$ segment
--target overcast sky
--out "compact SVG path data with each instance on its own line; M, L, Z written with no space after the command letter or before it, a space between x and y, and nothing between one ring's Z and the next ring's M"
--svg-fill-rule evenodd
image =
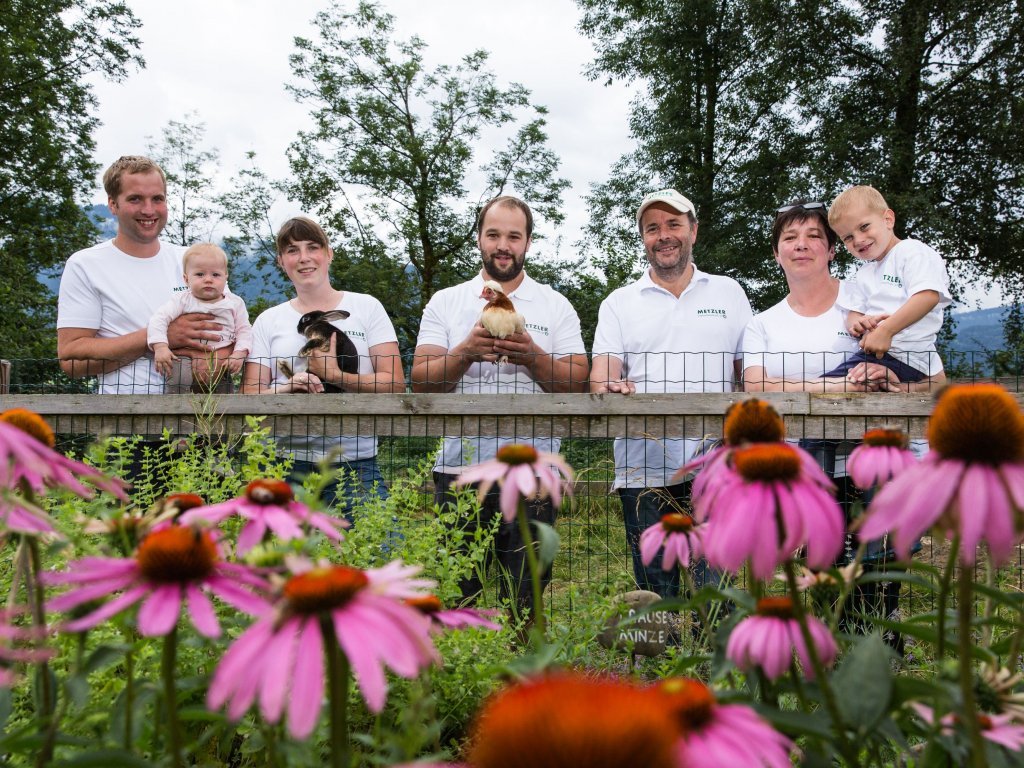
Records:
M158 137L166 122L194 111L207 128L207 145L219 149L222 174L228 178L242 163L247 150L256 150L262 167L275 178L287 175L285 149L305 123L304 109L284 90L285 83L294 82L287 62L295 36L315 37L311 21L329 0L127 0L143 25L140 35L147 66L120 84L96 83L102 127L97 131L97 160L104 168L121 154L145 153L148 137ZM579 13L573 0L521 0L514 2L451 0L384 0L380 4L396 17L396 32L403 39L417 33L427 44L427 64L456 63L463 55L480 47L490 53L490 67L502 87L517 81L532 91L534 102L548 106L549 145L562 160L561 172L574 185L565 194L567 221L559 232L566 250L579 238L587 219L582 200L592 183L605 180L613 162L632 146L628 131L628 105L636 86L605 86L587 79L583 72L593 57L593 48L577 30ZM300 211L294 204L274 210L279 221ZM106 202L98 180L96 202Z

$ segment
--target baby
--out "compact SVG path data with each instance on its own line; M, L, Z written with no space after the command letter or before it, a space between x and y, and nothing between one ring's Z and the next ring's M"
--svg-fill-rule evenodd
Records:
M252 346L252 331L244 301L226 288L228 274L226 253L213 243L200 243L190 247L183 256L184 279L188 290L177 295L158 309L149 322L147 341L154 354L156 369L168 379L168 391L177 392L187 391L208 392L217 385L225 371L238 374ZM191 361L191 376L187 366L181 366L179 357L168 346L167 329L170 322L181 315L192 312L213 314L215 322L221 326L219 339L207 342L208 352L184 351Z
M829 224L851 254L863 262L853 281L845 281L837 303L843 310L848 310L847 328L852 335L859 338L862 351L852 356L839 368L824 374L825 377L847 375L858 366L868 362L879 363L893 372L903 383L918 382L943 372L942 362L936 351L936 339L943 320L943 308L951 303L946 269L940 255L924 243L911 239L902 240L894 234L895 215L879 192L871 186L854 186L841 193L833 202L828 214Z

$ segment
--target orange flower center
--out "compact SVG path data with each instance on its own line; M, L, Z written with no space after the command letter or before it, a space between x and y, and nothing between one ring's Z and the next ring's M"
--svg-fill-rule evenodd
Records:
M928 439L932 448L944 458L956 459L964 462L994 465L1024 461L1024 416L1014 396L996 384L955 385L946 389L939 397L928 426Z
M898 429L879 428L867 431L864 435L863 440L864 445L880 447L884 446L907 449L907 435Z
M979 727L982 731L990 730L993 726L993 722L991 718L987 715L978 713L977 716L977 720Z
M258 505L268 506L273 505L280 506L288 504L294 498L291 486L283 480L269 479L261 479L250 482L247 487L245 493L246 498Z
M756 614L759 616L773 617L783 619L792 619L794 615L793 612L793 602L791 598L787 596L779 597L766 597L758 600L756 606Z
M426 615L431 615L439 612L443 610L443 606L439 598L434 595L421 595L423 596L406 598L404 602L411 607Z
M656 688L668 698L672 712L684 731L690 731L698 729L710 719L717 700L707 686L696 680L688 678L670 678L661 682Z
M208 532L184 526L173 526L149 533L137 549L136 558L141 572L148 580L161 583L181 583L199 580L209 575L218 559L216 545Z
M686 533L693 529L695 523L692 517L686 514L680 513L669 513L662 516L661 521L662 527L667 531L673 533Z
M291 609L299 614L314 614L332 610L344 606L369 584L369 579L363 571L349 566L333 566L314 570L291 577L284 586L283 592Z
M513 444L501 447L496 453L496 458L500 461L510 465L531 464L537 461L538 455L536 449L531 446L519 444Z
M744 479L750 482L761 481L790 481L798 478L800 467L800 457L793 448L783 443L761 443L738 449L733 454L734 467Z
M783 420L771 405L759 399L749 399L734 404L727 410L724 425L725 444L732 446L738 446L745 443L778 442L784 438L785 432Z
M15 408L0 413L0 419L28 434L51 449L55 447L55 436L53 431L44 419L34 412L23 408Z
M515 684L491 696L478 717L470 743L468 761L475 768L563 768L567 766L591 768L668 768L675 765L674 756L679 734L675 719L665 706L663 698L628 682L609 679L589 678L561 673L546 678Z
M176 517L191 509L205 505L203 498L195 494L187 493L177 493L166 496L161 505L162 512L166 513L171 512Z

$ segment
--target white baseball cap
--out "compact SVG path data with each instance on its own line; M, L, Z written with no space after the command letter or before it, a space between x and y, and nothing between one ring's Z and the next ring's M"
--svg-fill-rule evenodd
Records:
M659 190L648 194L643 199L636 215L637 223L639 226L643 212L651 205L660 202L665 204L682 214L690 213L696 215L694 204L673 188Z

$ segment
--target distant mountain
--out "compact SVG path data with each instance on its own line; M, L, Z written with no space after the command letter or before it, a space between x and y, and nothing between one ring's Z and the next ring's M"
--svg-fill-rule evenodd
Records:
M1005 306L966 312L957 312L953 314L956 324L955 332L956 336L952 348L958 352L973 352L977 353L998 350L1003 346L1003 315L1006 310Z
M245 300L249 306L260 303L264 306L280 303L286 298L279 271L272 265L260 266L254 254L241 257L234 265L234 278L230 282L231 289ZM100 242L114 238L117 233L117 221L107 205L95 204L82 209L99 230L99 234L95 241ZM39 280L56 296L59 286L62 266L52 274L40 275Z

